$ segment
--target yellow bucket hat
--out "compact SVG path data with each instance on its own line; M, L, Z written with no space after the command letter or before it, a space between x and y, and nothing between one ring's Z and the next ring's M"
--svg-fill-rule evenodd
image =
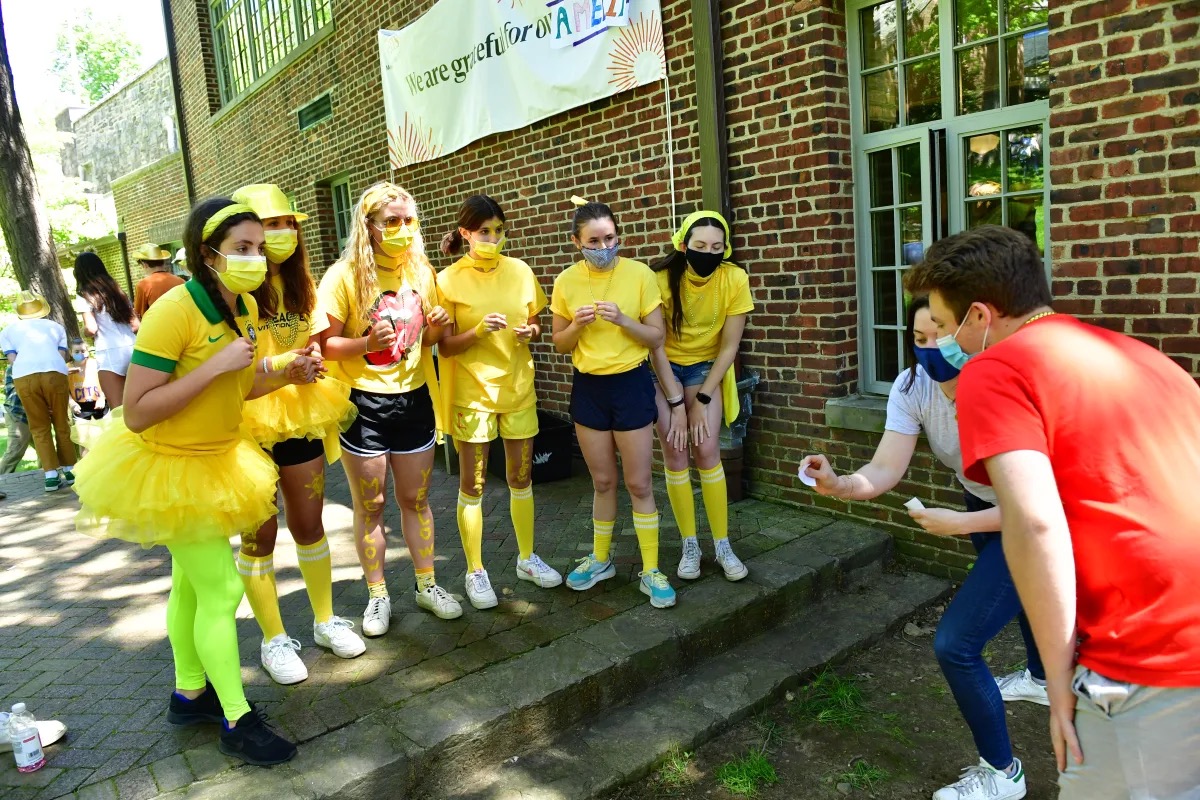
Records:
M23 320L43 318L49 315L49 308L43 297L31 291L23 291L19 293L16 309L19 318Z
M136 261L168 261L171 257L169 252L152 243L148 243L141 246L131 253L131 257Z
M231 198L234 202L249 206L259 218L264 220L277 217L292 216L298 221L305 221L309 215L293 211L287 197L276 184L253 184L241 188L232 194Z
M732 252L732 246L729 225L723 216L717 212L701 210L689 215L683 222L680 228L672 237L672 241L676 248L683 249L685 245L685 239L690 228L701 219L714 219L720 223L725 232L726 245L723 258L728 259Z

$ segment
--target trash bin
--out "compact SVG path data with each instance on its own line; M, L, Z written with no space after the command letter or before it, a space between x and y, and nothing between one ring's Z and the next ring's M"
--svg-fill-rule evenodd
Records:
M573 424L538 410L539 432L534 438L533 451L532 482L538 484L569 478L572 473L572 458L574 439ZM501 439L493 441L489 451L488 472L494 477L506 479L505 450Z

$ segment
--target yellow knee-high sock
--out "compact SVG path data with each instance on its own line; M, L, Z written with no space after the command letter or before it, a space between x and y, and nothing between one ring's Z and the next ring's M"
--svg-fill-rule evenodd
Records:
M534 513L535 509L532 486L528 486L522 489L510 487L510 514L519 549L519 559L526 560L531 557L534 547Z
M264 640L268 641L285 632L280 613L273 563L273 554L262 557L251 556L239 551L237 559L237 569L243 581L246 595L255 617L263 632Z
M682 538L694 537L696 533L695 503L691 488L690 471L686 469L678 472L665 470L667 492L671 508Z
M728 537L728 501L726 479L722 464L719 461L717 465L707 470L700 470L702 497L707 517L714 541L719 541Z
M307 593L314 613L314 618L317 623L328 622L333 615L332 600L332 574L330 550L326 536L322 536L320 540L310 545L304 545L297 543L296 548L300 571L304 579Z
M615 520L609 521L604 521L593 519L594 535L593 554L598 561L603 562L607 562L610 558L611 544Z
M458 495L457 514L458 527L467 564L468 571L483 570L482 555L483 516L481 504L481 497L473 497L460 491Z
M657 513L643 514L633 511L634 525L643 564L643 571L649 571L658 569L659 518Z

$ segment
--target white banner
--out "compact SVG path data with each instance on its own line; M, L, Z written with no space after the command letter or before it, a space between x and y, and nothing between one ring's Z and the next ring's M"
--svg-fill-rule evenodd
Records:
M666 71L659 0L439 0L427 13L400 31L379 31L379 42L390 161L394 169L447 155L488 134L518 129L563 111L664 78Z

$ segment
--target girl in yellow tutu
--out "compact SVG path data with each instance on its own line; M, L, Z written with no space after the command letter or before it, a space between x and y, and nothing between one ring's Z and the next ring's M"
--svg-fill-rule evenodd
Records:
M493 608L499 603L482 562L483 515L481 501L490 442L499 435L505 448L511 519L518 544L517 577L548 589L562 584L562 576L534 553L534 505L531 485L533 439L538 431L533 359L528 344L541 336L538 316L548 302L531 269L523 261L500 254L505 240L505 214L496 201L484 194L467 198L459 213L458 226L443 239L442 249L447 255L467 249L467 254L439 274L438 282L452 326L438 347L443 366L443 391L449 411L448 423L460 456L460 483L457 520L467 562L465 591L474 608Z
M256 359L257 306L250 293L262 283L266 270L263 226L250 208L221 197L198 204L189 217L184 236L193 279L168 291L145 315L136 341L125 388L123 412L78 465L76 487L82 505L76 525L83 532L168 548L172 559L172 587L167 607L167 627L176 668L176 690L169 702L168 721L182 726L203 721L223 722L219 749L248 763L264 765L286 761L296 754L295 746L275 733L245 698L240 672L235 613L244 591L228 547L231 535L254 530L275 513L276 467L257 445L239 434L245 400L285 384L313 380L316 367L310 358L297 358L281 370L262 373L262 359Z
M320 306L329 315L329 326L321 336L325 358L337 364L336 374L351 384L350 398L359 412L351 427L340 436L341 456L353 499L355 543L370 595L362 624L366 636L383 636L390 624L391 604L384 577L386 542L383 521L388 474L390 468L404 536L416 574L415 600L419 606L446 620L462 616L461 604L436 583L434 567L434 522L428 499L438 425L438 386L430 349L440 338L448 317L440 303L435 274L424 252L415 200L407 191L386 181L367 188L354 210L344 254L324 275L319 287Z
M365 652L365 642L352 631L352 623L333 614L330 548L322 524L326 451L332 449L336 459L338 434L352 422L356 410L348 399L349 388L337 380L325 379L309 384L288 386L247 403L244 413L245 428L276 464L288 528L295 542L298 561L314 615L313 636L316 643L343 658L353 658ZM268 278L254 293L260 315L258 358L269 358L289 353L320 358L319 335L328 325L328 317L316 309L316 293L299 224L308 216L293 212L283 192L274 184L254 184L235 191L233 200L251 207L264 223ZM300 644L285 633L278 600L273 559L279 520L273 515L257 531L243 533L237 564L250 603L264 636L259 650L262 665L276 683L293 684L305 680L309 674L298 654Z

